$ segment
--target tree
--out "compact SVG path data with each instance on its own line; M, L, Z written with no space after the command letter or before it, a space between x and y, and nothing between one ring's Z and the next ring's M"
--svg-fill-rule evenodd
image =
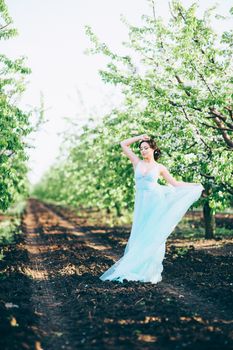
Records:
M26 164L27 156L25 151L26 145L25 138L31 131L29 120L29 115L21 110L17 105L17 99L25 88L24 77L30 73L30 69L24 66L24 58L12 60L1 54L0 59L0 136L0 210L6 210L15 200L19 194L26 194L28 189L28 182L26 175L28 170ZM16 30L11 27L13 21L10 17L4 1L0 0L0 40L6 40L17 34Z
M172 1L170 9L171 17L168 24L164 24L161 18L156 17L154 2L150 0L152 16L142 16L144 23L140 28L131 25L124 19L129 31L129 41L124 44L131 53L123 56L113 53L105 44L100 42L89 26L86 27L86 32L94 46L89 52L93 54L103 54L111 59L105 70L100 70L100 75L105 82L120 85L125 96L125 106L129 111L135 108L140 110L140 118L135 126L135 118L131 117L126 130L139 129L143 126L146 133L156 130L157 139L163 146L164 160L176 176L180 175L188 181L196 180L202 182L208 196L202 199L204 216L206 228L206 238L212 238L215 232L214 214L217 210L225 208L232 203L233 183L232 175L233 171L232 151L233 147L232 133L233 129L232 99L229 91L232 91L232 51L233 35L231 31L217 35L211 25L211 20L214 14L214 9L208 9L200 19L196 14L197 6L196 2L186 10L180 1ZM134 63L134 59L140 62L140 66Z

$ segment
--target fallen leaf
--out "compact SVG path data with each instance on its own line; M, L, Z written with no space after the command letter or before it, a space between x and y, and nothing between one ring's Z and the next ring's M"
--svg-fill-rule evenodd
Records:
M138 336L138 340L146 342L156 342L158 338L156 336L152 336L147 334L139 334Z
M52 333L59 337L63 335L63 333L61 332L54 332Z
M43 350L42 346L41 348L41 343L38 341L36 341L35 344L35 350Z
M19 308L19 306L10 302L9 303L5 303L5 307L8 308L15 308L13 307Z
M17 321L15 317L12 317L10 321L11 326L19 326L19 323L18 325Z

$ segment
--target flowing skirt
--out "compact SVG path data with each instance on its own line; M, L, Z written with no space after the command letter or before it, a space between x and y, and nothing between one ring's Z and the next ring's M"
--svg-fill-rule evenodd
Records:
M204 188L201 184L197 184L185 186L174 187L170 185L161 185L157 183L153 189L136 189L134 206L133 221L130 236L124 251L124 255L106 271L100 277L101 280L108 280L121 282L125 279L129 281L136 281L156 283L162 280L163 262L166 248L166 240L173 231L175 227L192 204L199 199Z

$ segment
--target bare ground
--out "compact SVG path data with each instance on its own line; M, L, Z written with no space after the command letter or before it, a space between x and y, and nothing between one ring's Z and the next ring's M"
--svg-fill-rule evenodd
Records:
M15 243L5 249L5 257L0 263L0 277L1 281L0 294L0 349L57 349L141 349L208 349L233 349L233 308L232 303L233 281L232 277L233 239L211 240L188 240L169 237L164 261L163 280L156 284L126 281L122 284L117 282L101 281L98 277L120 257L123 252L130 230L125 227L108 227L90 224L87 218L75 214L67 209L47 204L31 199L22 218L23 235L17 236ZM187 248L183 255L182 248Z

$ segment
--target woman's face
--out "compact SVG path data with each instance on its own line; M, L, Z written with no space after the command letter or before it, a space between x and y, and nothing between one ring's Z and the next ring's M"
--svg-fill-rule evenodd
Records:
M142 142L140 146L140 151L143 158L151 158L149 157L153 156L153 151L154 151L147 142Z

